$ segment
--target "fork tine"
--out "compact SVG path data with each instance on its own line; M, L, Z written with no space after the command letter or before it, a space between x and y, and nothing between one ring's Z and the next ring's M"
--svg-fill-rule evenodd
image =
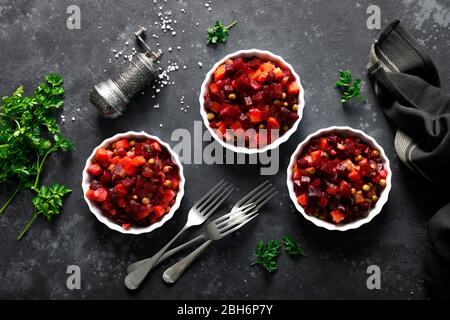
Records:
M271 190L263 197L262 198L262 202L260 202L260 203L256 205L256 209L258 209L258 210L274 196L279 192L277 191L274 192L273 191L276 189L273 189ZM264 199L264 197L268 195L270 192L273 192L270 196L268 196L268 197Z
M254 208L250 208L250 210L244 213L240 214L238 214L228 220L224 221L217 225L216 226L220 233L224 232L229 229L240 223L244 220L249 216L257 212Z
M249 211L254 210L255 210L255 206L253 203L247 205L243 207L238 210L231 212L228 214L223 216L216 219L213 223L215 223L218 228L222 227L223 225L233 223L234 220L242 216L246 215Z
M229 196L234 190L234 187L230 186L228 186L225 190L212 201L206 208L202 209L200 213L204 216L205 219L209 218L209 217Z
M253 202L254 204L255 200L256 200L261 198L268 190L273 189L272 185L267 185L266 187L262 189L257 193L251 197L248 201Z
M252 215L250 215L246 216L246 220L242 221L231 229L223 233L221 231L221 236L224 237L236 231L241 228L246 224L258 216L260 214L256 212L258 211L254 211Z
M217 184L209 191L199 200L194 204L194 207L196 207L198 206L214 192L215 192L217 188L221 187L222 183L223 184L227 182L224 180L222 180Z
M226 182L223 184L213 192L210 195L208 191L209 196L200 204L196 206L196 209L199 211L203 210L203 208L205 208L217 195L218 194L228 187L227 184L227 182Z
M245 196L239 200L236 204L236 206L240 206L244 204L246 204L250 201L247 201L247 200L260 190L263 187L269 183L269 181L267 180L261 184L257 187L251 191Z
M275 188L272 187L267 190L265 190L253 198L252 197L252 202L255 203L256 206L258 206L260 202L264 201L271 193L277 192Z

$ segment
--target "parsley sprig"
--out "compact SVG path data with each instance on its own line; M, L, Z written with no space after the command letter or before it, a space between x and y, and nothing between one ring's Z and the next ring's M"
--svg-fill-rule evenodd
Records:
M250 265L256 265L256 264L260 265L264 268L270 272L276 271L278 269L277 258L280 254L281 242L278 240L270 240L266 243L262 240L257 243L255 252L256 260Z
M229 31L237 22L236 21L232 22L229 26L225 26L220 23L220 21L216 21L213 27L209 27L207 31L208 32L207 37L207 44L216 44L220 42L224 43L226 42L228 37Z
M262 240L257 243L256 248L254 255L255 255L256 259L251 265L260 265L265 269L270 272L274 272L278 269L278 265L277 260L280 254L282 244L284 245L285 251L288 255L295 256L301 255L306 257L306 255L298 243L289 235L285 235L282 239L282 241L278 240L270 240L266 243Z
M297 242L289 235L285 235L282 240L285 247L285 251L288 255L295 256L301 256L299 255L306 257L306 255L303 250Z
M49 187L43 186L37 191L37 195L34 197L32 201L35 209L32 217L26 226L17 239L20 240L25 234L39 215L44 216L50 222L54 216L59 214L63 203L63 197L72 191L68 188L62 185L54 184Z
M360 94L361 86L361 80L359 79L355 79L352 83L352 75L350 71L346 70L341 70L339 75L340 79L340 80L335 83L335 87L340 89L342 93L341 99L341 103L344 103L348 101L353 98L357 97L361 98Z
M10 185L16 189L0 209L0 215L4 213L17 194L23 189L30 189L37 193L41 192L39 182L46 160L50 154L60 150L69 151L73 149L72 143L62 135L54 115L54 111L60 109L63 105L63 97L64 89L62 76L55 74L45 75L45 82L39 84L32 95L26 96L22 85L10 96L3 97L0 109L0 184Z

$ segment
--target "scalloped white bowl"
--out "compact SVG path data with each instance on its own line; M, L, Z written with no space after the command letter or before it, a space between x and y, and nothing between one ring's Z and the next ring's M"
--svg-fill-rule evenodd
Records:
M309 135L300 143L291 157L289 165L287 169L287 186L289 191L289 195L296 208L305 218L313 223L317 226L330 230L347 231L345 230L355 229L371 221L374 217L380 213L387 200L391 189L392 173L389 163L389 160L386 155L383 148L371 137L362 131L345 126L333 126L331 127L321 129ZM301 205L297 202L297 198L294 191L293 174L292 170L298 155L302 153L304 147L314 138L332 132L336 132L345 135L358 137L371 147L379 150L381 159L388 174L386 179L387 183L374 207L370 210L368 216L351 222L346 224L338 225L325 221L319 219L306 213Z
M223 147L238 153L252 154L265 152L269 150L277 148L281 144L287 141L291 135L295 132L302 118L305 104L304 97L304 89L301 83L299 75L295 71L293 67L280 56L274 54L268 51L256 49L250 49L246 50L240 50L227 55L217 62L214 65L206 75L205 79L202 84L199 99L200 107L200 111L204 124L216 141L218 141ZM225 141L217 135L215 131L209 125L209 121L207 118L207 113L204 106L204 96L209 90L209 86L212 80L214 71L228 59L234 59L239 57L247 58L254 57L258 57L264 60L268 60L277 62L280 65L290 70L299 85L300 91L298 97L298 104L299 108L298 113L299 117L288 131L271 143L261 148L253 148L239 147Z
M84 199L93 215L102 223L111 229L124 234L131 234L135 235L148 233L164 225L169 220L172 218L175 212L179 207L184 194L185 178L183 172L183 168L178 156L167 143L163 142L159 137L148 134L142 131L141 132L130 131L117 134L105 140L96 147L88 158L84 167L82 177L82 187ZM173 161L179 168L180 181L179 188L174 205L172 206L170 211L163 218L152 224L146 227L132 227L128 230L125 230L121 227L106 217L96 203L86 197L86 192L88 191L91 180L87 170L93 159L98 149L102 147L107 147L112 143L123 138L129 138L142 139L149 138L157 141L168 150L171 155Z

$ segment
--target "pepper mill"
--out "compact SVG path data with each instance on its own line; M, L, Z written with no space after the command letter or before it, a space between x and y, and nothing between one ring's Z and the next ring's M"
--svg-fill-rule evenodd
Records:
M127 68L121 73L115 77L99 83L93 89L90 94L90 100L97 108L100 114L106 118L113 119L121 116L126 109L127 104L134 95L155 80L158 74L158 70L156 63L161 57L161 52L153 52L144 40L146 29L142 27L135 33L138 43L145 49L145 53L137 53L131 61Z

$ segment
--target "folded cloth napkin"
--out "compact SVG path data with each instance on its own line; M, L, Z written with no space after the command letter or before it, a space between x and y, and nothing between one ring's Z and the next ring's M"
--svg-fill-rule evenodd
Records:
M450 178L450 96L441 89L439 77L436 67L425 52L400 25L399 21L395 20L384 29L376 42L372 45L368 70L374 84L375 92L387 117L398 127L394 142L396 151L400 159L411 169L431 181Z
M400 21L396 20L388 24L371 47L370 60L367 67L378 100L385 114L397 128L394 141L395 149L399 157L406 166L420 175L433 182L450 178L450 96L440 88L440 80L436 67L426 53L417 43L400 25ZM430 296L434 298L450 297L450 203L434 215L428 226L428 250L425 278Z
M430 220L428 223L428 235L427 244L428 248L427 257L427 262L425 272L425 278L431 298L438 299L450 299L450 224L450 203L449 203L438 211Z

